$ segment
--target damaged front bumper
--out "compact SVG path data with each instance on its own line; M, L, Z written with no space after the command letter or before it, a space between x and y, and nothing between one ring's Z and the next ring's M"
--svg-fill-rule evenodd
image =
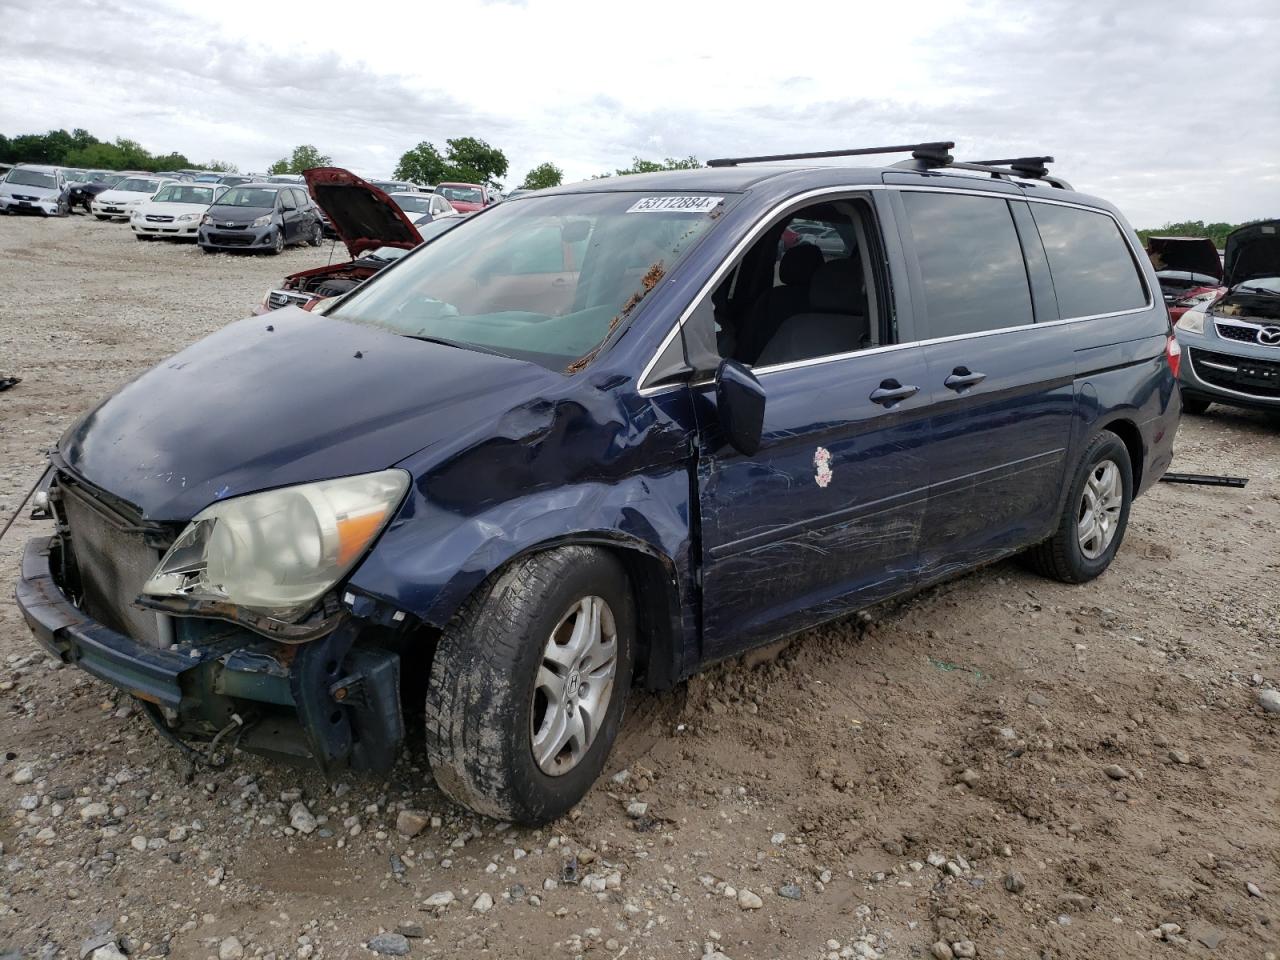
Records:
M394 765L404 738L404 724L400 708L400 656L391 650L356 643L365 624L354 618L341 618L331 632L305 643L283 644L232 626L212 631L199 642L173 644L168 650L146 644L95 621L73 603L55 580L56 553L62 549L57 536L29 541L25 550L16 589L17 604L39 644L52 655L160 709L170 729L178 735L206 741L232 721L249 725L240 743L246 749L288 758L313 760L327 775L345 768L385 773Z

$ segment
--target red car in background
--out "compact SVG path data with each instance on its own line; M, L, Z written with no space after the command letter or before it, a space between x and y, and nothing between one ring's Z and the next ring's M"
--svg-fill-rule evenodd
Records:
M470 213L478 211L492 202L493 198L486 186L481 184L453 182L438 183L433 192L444 197L459 213Z
M1207 238L1179 237L1148 237L1147 252L1155 268L1160 287L1172 321L1176 323L1186 311L1197 304L1216 297L1222 293L1223 265L1213 240Z

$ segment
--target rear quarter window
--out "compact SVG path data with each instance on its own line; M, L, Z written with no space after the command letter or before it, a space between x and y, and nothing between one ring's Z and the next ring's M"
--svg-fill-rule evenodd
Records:
M1112 313L1143 308L1148 304L1147 293L1129 244L1125 241L1118 223L1107 214L1078 208L1044 203L1030 203L1030 207L1044 246L1061 314L1066 319Z

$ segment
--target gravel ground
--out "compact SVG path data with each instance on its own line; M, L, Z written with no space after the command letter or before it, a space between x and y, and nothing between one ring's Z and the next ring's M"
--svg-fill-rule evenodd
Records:
M115 690L40 654L4 588L0 610L0 957L344 958L406 952L412 957L769 958L1091 958L1203 956L1275 960L1280 950L1280 720L1262 705L1280 683L1280 420L1217 407L1181 427L1176 469L1249 475L1246 491L1160 485L1134 507L1127 539L1112 569L1096 583L1074 588L1038 579L1010 562L713 670L666 695L639 697L607 775L572 815L544 830L517 829L464 814L436 792L415 753L385 783L357 778L327 786L315 774L238 754L226 770L194 774ZM324 261L328 250L295 249L280 257L204 256L195 248L133 242L125 228L76 217L52 221L0 218L0 371L26 380L0 397L0 519L9 515L40 470L43 451L81 411L166 355L246 312L284 273ZM0 546L0 582L13 581L22 542L43 528L23 517Z

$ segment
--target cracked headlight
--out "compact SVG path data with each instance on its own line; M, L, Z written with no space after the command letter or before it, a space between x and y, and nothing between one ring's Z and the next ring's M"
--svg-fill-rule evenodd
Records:
M201 511L179 536L144 586L143 595L158 598L182 598L231 604L279 620L296 620L355 565L390 518L409 485L409 475L400 469L287 487L220 501Z

